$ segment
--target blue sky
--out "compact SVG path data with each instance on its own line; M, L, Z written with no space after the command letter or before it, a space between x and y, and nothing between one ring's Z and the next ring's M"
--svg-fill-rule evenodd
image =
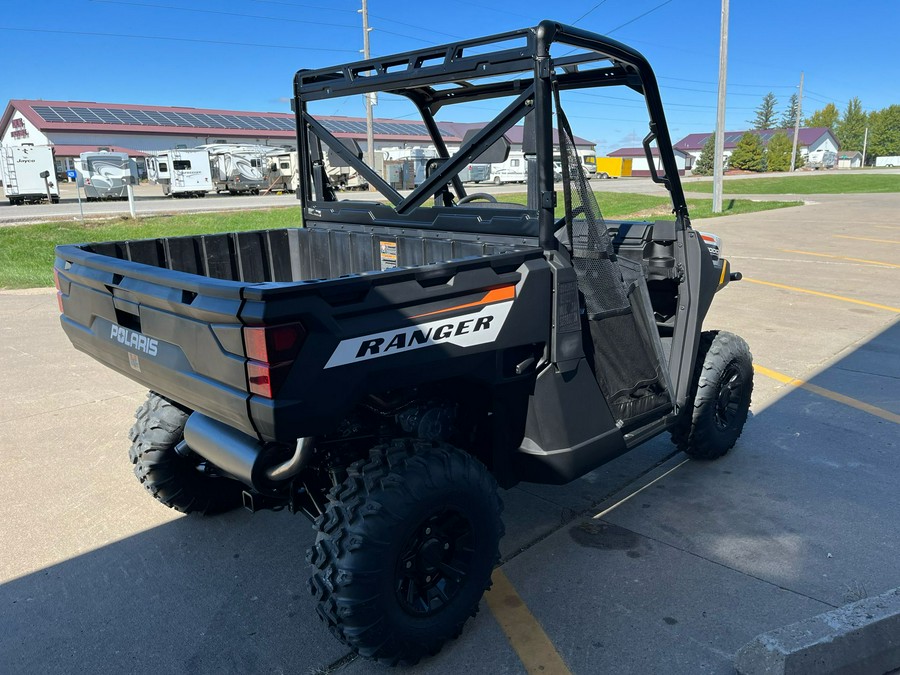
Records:
M358 2L351 0L45 0L39 3L7 0L0 14L0 43L5 54L0 99L33 98L172 105L264 111L289 111L292 75L297 69L319 67L356 59L363 44ZM372 55L392 53L536 24L540 19L551 18L615 37L645 53L658 74L673 139L714 128L721 0L593 0L550 3L533 0L456 0L448 3L369 1ZM900 15L898 0L791 0L731 0L727 129L744 129L765 92L773 91L783 107L805 70L805 113L832 101L842 109L850 97L858 96L869 111L900 102L900 61L897 57L896 29ZM634 142L646 132L645 115L635 103L581 98L568 110L576 133L598 142L601 154ZM396 116L395 102L380 100L375 116ZM359 114L353 104L332 112Z

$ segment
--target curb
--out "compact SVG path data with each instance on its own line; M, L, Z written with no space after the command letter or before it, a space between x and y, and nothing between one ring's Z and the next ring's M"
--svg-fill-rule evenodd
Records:
M742 675L780 674L789 675L818 675L844 673L881 675L900 667L900 587L875 597L862 600L796 623L759 635L740 649L735 656L735 669Z

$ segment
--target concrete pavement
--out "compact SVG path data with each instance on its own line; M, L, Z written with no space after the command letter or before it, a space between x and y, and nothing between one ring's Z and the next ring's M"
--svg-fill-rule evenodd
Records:
M694 223L725 238L723 252L748 281L730 285L718 298L706 325L743 334L767 375L757 374L752 416L734 452L714 463L686 462L663 436L563 488L525 484L506 492L502 570L571 673L731 673L734 653L755 635L900 585L898 426L890 416L900 414L900 267L898 263L900 195L851 195L801 207ZM304 548L313 540L309 523L284 513L235 513L212 519L184 517L156 505L131 476L125 436L142 389L72 349L59 328L53 291L0 292L0 482L0 551L0 672L322 672L357 673L384 672L382 667L354 659L321 627L305 588ZM485 605L458 640L410 672L520 673L533 666L500 627L503 621ZM819 389L783 384L796 377Z

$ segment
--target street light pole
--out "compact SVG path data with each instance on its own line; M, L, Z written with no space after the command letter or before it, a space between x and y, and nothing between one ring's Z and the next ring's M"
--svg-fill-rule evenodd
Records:
M370 167L374 167L374 140L372 100L373 93L365 93L366 122L367 163ZM368 0L362 0L362 8L360 11L362 15L363 27L363 51L364 59L368 60L370 57L370 45L369 34L371 30L368 24Z
M868 127L865 128L864 143L862 157L861 168L865 168L866 154L867 149Z
M794 135L792 148L791 163L790 171L793 172L795 171L799 137L800 122L802 111L803 86L804 78L804 74L802 70L801 73L798 100L794 130Z
M714 147L715 148L714 163L713 213L722 213L723 191L724 156L724 137L726 102L727 54L729 11L729 0L722 0L721 17L720 43L717 118Z

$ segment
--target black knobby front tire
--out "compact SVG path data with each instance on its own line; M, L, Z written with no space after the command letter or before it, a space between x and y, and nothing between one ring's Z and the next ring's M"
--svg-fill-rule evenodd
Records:
M398 440L371 449L369 459L357 461L349 467L347 478L329 492L326 510L316 521L317 538L306 559L313 565L309 588L318 601L317 612L334 635L359 655L390 665L411 665L438 652L445 642L458 636L466 620L477 612L481 596L490 587L492 570L499 561L498 543L504 531L500 516L502 507L495 480L481 463L470 455L449 445L409 440Z
M695 459L712 460L725 455L734 445L741 434L748 415L753 385L752 355L746 342L738 336L724 331L705 331L701 336L690 397L680 418L672 430L672 439L679 449Z
M149 392L146 400L135 413L136 420L128 435L132 443L129 453L135 476L157 501L179 512L212 515L232 510L242 505L243 486L237 481L205 472L198 456L191 454L185 457L174 448L183 440L184 427L190 413L171 401L153 392Z

